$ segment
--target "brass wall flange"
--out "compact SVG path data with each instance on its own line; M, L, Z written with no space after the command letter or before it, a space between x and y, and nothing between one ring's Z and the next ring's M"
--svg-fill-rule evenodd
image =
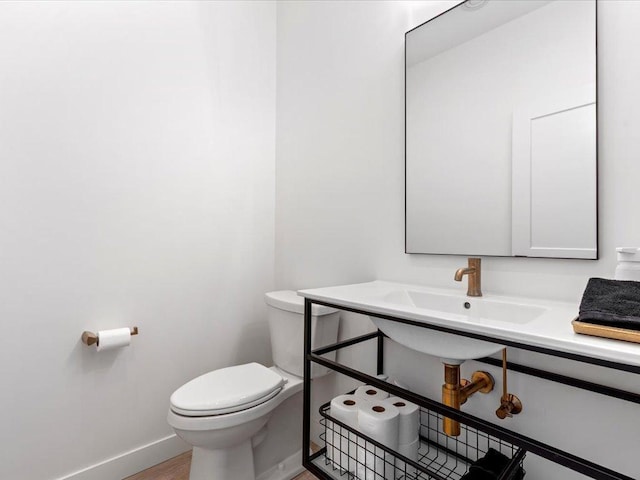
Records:
M509 394L508 399L507 399L513 406L513 407L510 413L513 414L518 414L522 412L523 408L523 406L519 398L514 394Z
M472 375L471 384L477 386L477 390L475 390L469 394L469 396L476 391L483 393L488 393L492 391L494 387L495 383L493 378L488 372L482 371L475 371Z
M496 410L496 414L500 419L504 419L520 413L523 408L523 406L520 400L516 395L512 394L506 394L508 395L501 398L501 403L500 407Z

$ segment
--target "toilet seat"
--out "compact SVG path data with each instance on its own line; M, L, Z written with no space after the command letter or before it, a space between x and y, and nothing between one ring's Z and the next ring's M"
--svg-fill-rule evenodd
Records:
M170 400L171 410L180 415L192 417L197 417L221 415L236 412L250 408L265 402L277 395L282 389L286 381L283 377L272 370L258 363L250 363L220 369L207 373L188 382L173 393Z

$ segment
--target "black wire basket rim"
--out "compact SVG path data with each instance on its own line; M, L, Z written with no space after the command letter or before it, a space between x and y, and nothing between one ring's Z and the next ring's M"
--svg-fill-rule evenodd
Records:
M406 457L390 447L386 446L357 430L336 419L326 412L330 411L331 400L320 406L319 411L320 415L327 421L331 422L362 438L367 442L371 443L376 447L396 458L415 468L420 472L426 474L430 479L441 480L450 480L446 477L443 477L432 471L428 470L426 466ZM522 448L503 441L506 444L511 445L515 450L515 452L496 480L512 480L515 476L525 457L527 452ZM469 459L465 459L469 465L473 462ZM424 437L420 436L420 441L425 441ZM473 428L468 426L466 428Z

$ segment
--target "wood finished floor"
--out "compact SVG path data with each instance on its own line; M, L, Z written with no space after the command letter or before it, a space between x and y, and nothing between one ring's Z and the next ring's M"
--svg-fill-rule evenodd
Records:
M123 480L188 480L191 457L191 452L187 452L183 454L129 477ZM308 472L304 472L293 479L295 480L317 480L317 477Z

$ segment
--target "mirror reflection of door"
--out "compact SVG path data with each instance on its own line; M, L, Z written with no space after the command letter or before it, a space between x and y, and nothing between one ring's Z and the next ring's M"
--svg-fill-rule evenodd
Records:
M513 123L512 186L512 243L514 255L536 257L583 258L596 258L597 233L594 213L597 207L596 184L596 135L595 84L569 91L514 112Z
M595 0L509 1L490 0L456 7L406 34L406 252L413 253L580 258L597 258L596 70L595 30L596 10Z

